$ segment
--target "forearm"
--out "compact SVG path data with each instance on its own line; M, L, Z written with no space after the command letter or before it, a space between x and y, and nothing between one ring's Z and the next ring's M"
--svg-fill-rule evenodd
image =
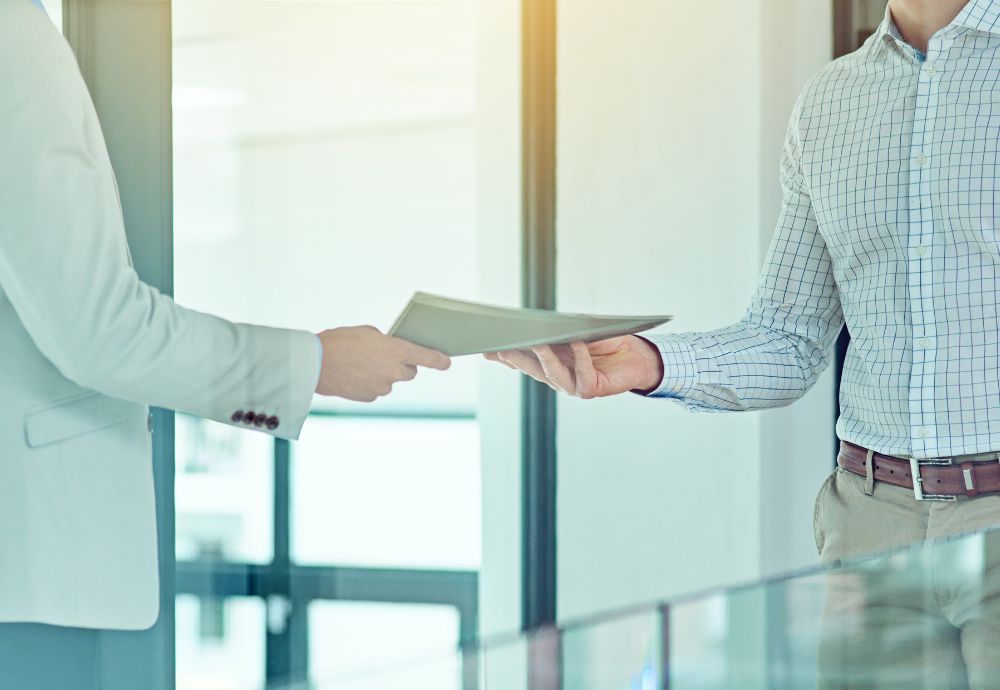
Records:
M308 332L232 323L220 318L181 307L145 284L136 282L133 297L108 308L108 316L79 323L78 340L90 339L86 346L67 358L70 376L80 384L110 395L186 412L217 421L232 422L235 412L254 413L257 418L252 427L283 437L297 437L312 400L317 380L316 337Z
M235 412L254 412L261 422L250 426L284 437L297 437L309 407L316 384L316 340L312 333L238 324L178 306L172 300L140 281L130 266L108 267L88 284L78 268L88 263L69 260L64 267L63 284L35 271L21 270L32 262L9 261L10 253L0 251L0 282L39 349L67 377L79 385L116 397L187 412L221 422L231 422Z
M806 393L829 363L830 338L812 338L763 327L744 321L729 327L709 332L647 337L659 352L664 364L664 376L660 386L650 393L650 397L677 399L692 411L744 411L786 406ZM837 313L830 322L830 330L838 333L843 322Z

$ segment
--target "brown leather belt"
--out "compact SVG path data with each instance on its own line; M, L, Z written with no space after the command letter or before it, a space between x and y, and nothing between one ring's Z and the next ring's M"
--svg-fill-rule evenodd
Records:
M955 500L959 495L972 498L985 494L1000 493L1000 462L996 453L929 460L917 460L872 453L873 476L876 481L914 490L916 500ZM868 451L862 447L842 441L837 461L841 468L863 478L867 476L866 466ZM914 484L914 474L918 480Z

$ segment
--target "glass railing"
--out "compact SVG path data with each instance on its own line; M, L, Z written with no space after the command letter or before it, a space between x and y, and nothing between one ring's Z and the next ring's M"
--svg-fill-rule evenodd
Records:
M993 530L932 542L797 573L746 586L708 592L577 621L532 633L490 640L455 655L408 662L355 675L315 679L308 687L312 690L440 690L445 687L472 690L594 690L873 688L972 688L1000 688L1000 531Z

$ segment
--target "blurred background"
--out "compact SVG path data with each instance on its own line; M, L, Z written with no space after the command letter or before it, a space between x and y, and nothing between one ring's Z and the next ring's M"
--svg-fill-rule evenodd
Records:
M477 138L490 130L477 109L479 28L476 2L178 2L173 5L174 263L177 302L243 322L278 324L318 331L338 325L374 324L386 331L416 289L471 298L479 295ZM477 363L466 358L446 374L424 372L417 381L371 407L318 398L300 442L288 444L195 418L178 417L176 441L177 558L189 590L177 598L177 684L179 688L249 688L287 677L326 678L457 649L461 637L474 637L476 581L482 558L482 515ZM214 560L220 568L248 568L242 591L213 592L210 574ZM345 577L372 579L365 601L341 597L334 586ZM429 676L428 687L458 687L459 678ZM285 586L268 588L272 575Z
M201 0L99 1L90 15L87 0L49 0L46 8L77 50L115 150L114 114L143 98L154 111L164 103L128 86L128 49L169 87L167 130L139 121L169 145L172 231L132 223L130 240L166 252L177 302L235 320L308 329L369 323L387 330L415 290L515 306L547 299L564 311L676 314L669 330L713 329L739 319L748 302L779 210L778 160L789 112L804 81L834 56L854 49L881 22L885 0L619 0ZM814 563L812 498L834 463L835 369L791 409L744 416L688 414L672 403L629 396L593 402L547 398L504 369L465 357L448 373L426 373L373 406L319 398L298 442L291 443L182 415L167 423L159 464L174 478L173 504L159 508L172 527L175 610L161 620L174 648L177 689L244 690L293 680L312 683L452 652L479 639L698 590L750 581ZM725 617L709 603L696 620L705 649L691 651L710 669ZM457 690L468 682L468 669L432 664L410 687ZM139 27L122 45L79 38L126 32ZM134 209L131 180L122 182L127 217ZM142 31L156 38L156 51L143 52ZM705 490L678 490L693 476Z

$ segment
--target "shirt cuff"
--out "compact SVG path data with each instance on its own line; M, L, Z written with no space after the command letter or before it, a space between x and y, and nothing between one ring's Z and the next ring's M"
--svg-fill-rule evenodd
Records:
M664 376L659 386L646 396L651 397L658 397L683 399L695 387L698 377L698 371L694 349L689 343L674 336L665 335L642 336L657 348L664 364Z

